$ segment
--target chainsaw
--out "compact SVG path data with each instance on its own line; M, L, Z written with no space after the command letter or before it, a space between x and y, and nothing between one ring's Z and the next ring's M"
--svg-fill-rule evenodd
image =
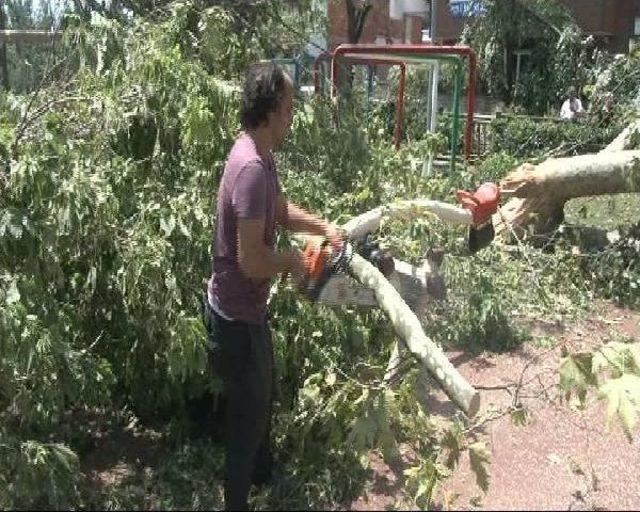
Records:
M374 291L356 282L349 275L349 265L354 252L371 262L387 278L393 274L395 267L394 259L389 251L380 247L378 243L374 241L369 233L361 240L352 240L347 238L338 244L331 243L327 238L310 238L304 247L303 254L305 269L305 277L302 284L304 294L312 301L337 305L355 304L366 307L378 307ZM495 234L491 216L497 211L500 195L498 187L492 183L483 183L474 194L460 189L456 194L463 207L470 212L469 220L468 243L469 252L473 254L488 246L494 238Z
M373 291L349 278L349 265L354 253L358 253L373 264L387 277L394 271L394 261L389 250L381 249L378 243L373 241L368 237L362 242L357 242L347 238L337 244L333 244L326 238L309 240L304 247L303 254L305 269L305 276L302 286L305 295L313 302L317 301L336 304L354 304L375 307L377 303Z
M463 190L458 190L456 195L463 207L471 212L473 223L470 225L468 233L468 247L471 255L486 247L492 242L495 236L495 232L492 220L492 215L497 212L498 205L500 201L500 190L496 184L488 182L483 184L473 193Z

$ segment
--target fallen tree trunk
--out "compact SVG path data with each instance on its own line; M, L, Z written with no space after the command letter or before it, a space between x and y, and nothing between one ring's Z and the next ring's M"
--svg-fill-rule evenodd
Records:
M427 257L421 267L414 267L405 262L394 259L395 265L395 272L389 277L389 281L399 292L405 302L414 313L419 315L427 305L429 300L444 300L446 296L446 288L443 277L439 272L439 262ZM407 359L407 351L405 344L396 340L385 372L384 379L385 384L393 388L399 383L405 371L405 363Z
M437 380L451 399L469 416L473 416L478 412L480 404L480 395L458 372L438 346L426 336L418 319L400 296L396 290L374 266L359 255L354 254L350 264L350 269L360 282L375 291L376 297L381 308L386 312L396 331L406 344L409 350L429 371Z
M568 200L580 197L619 193L640 192L640 151L619 151L547 160L539 165L524 164L508 175L500 184L504 194L514 196L493 218L497 234L505 234L512 231L519 236L527 232L535 234L548 234L562 222L564 206Z
M418 319L399 292L414 287L420 288L429 287L430 279L437 276L441 257L434 254L433 258L428 257L424 264L418 268L399 260L394 260L397 270L389 277L393 284L376 268L368 261L359 255L354 253L349 265L351 273L364 285L374 291L376 300L380 308L387 314L404 345L395 342L392 359L401 364L401 352L406 347L425 367L441 385L449 397L470 417L476 415L480 405L480 395L456 370L438 346L426 336ZM343 226L348 236L354 240L362 240L367 234L377 230L383 215L408 218L412 218L423 215L427 212L434 213L444 220L466 224L472 224L471 213L466 210L435 201L425 200L416 200L377 208L353 219ZM402 364L395 367L389 367L385 375L385 382L391 384L391 380L399 377ZM436 288L443 285L436 280ZM442 294L444 290L437 290L436 293ZM299 237L302 241L308 237Z
M409 219L420 217L430 213L449 223L467 225L471 225L473 220L472 214L469 210L438 201L423 199L404 201L376 208L354 218L342 226L353 240L362 240L368 234L378 229L383 216L390 218L398 217Z
M406 351L411 352L437 380L451 399L469 416L475 415L479 409L480 401L479 393L460 375L437 345L426 336L414 311L420 311L425 305L425 293L416 299L409 290L427 290L431 296L437 299L445 298L446 290L439 272L440 257L427 258L419 269L399 260L394 260L396 270L387 281L381 273L367 261L356 255L351 263L351 270L361 282L374 290L380 307L388 314L402 342L396 341L384 376L384 383L392 387L398 382L403 370ZM470 225L474 222L470 211L442 202L425 199L416 199L376 208L352 219L343 226L349 237L355 240L361 240L379 228L383 216L410 219L432 214L444 221L454 224ZM403 294L401 298L395 288Z

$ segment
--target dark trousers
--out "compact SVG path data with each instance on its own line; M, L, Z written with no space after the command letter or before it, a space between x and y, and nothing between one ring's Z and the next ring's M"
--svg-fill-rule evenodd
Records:
M205 297L205 323L208 332L210 361L214 372L222 378L225 398L225 468L226 472L225 487L225 509L230 510L244 510L248 508L247 499L251 484L266 484L271 478L272 457L270 433L271 427L273 377L273 353L270 331L267 321L262 325L255 325L234 321L228 321L221 317L209 307Z

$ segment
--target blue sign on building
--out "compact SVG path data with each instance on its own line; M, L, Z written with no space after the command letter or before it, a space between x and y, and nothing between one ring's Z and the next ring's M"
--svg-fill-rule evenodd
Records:
M459 18L484 15L486 11L483 0L449 0L449 7L451 15L455 18Z

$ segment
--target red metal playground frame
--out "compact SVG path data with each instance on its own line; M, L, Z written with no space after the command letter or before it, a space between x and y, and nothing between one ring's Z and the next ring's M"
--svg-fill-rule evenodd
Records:
M365 54L384 54L381 58L394 63L404 63L403 58L408 58L412 56L447 55L457 55L468 59L469 63L467 98L467 109L464 147L465 159L469 161L471 154L472 147L473 119L475 107L476 73L477 61L475 52L470 47L462 46L417 45L405 44L382 45L376 44L342 44L333 51L332 64L332 95L336 97L339 71L338 61L343 55L348 57L354 54L363 54L364 59L377 60L375 56ZM317 92L319 83L319 62L322 54L314 62L314 74ZM399 98L399 109L403 110L404 96L404 80L402 80L402 99Z
M400 70L398 89L397 108L396 120L394 130L394 145L396 150L400 148L404 118L405 89L406 77L406 65L403 61L393 60L389 60L382 57L377 58L373 57L359 57L355 56L348 59L352 65L381 65L398 66ZM332 52L324 51L316 57L313 68L314 84L314 90L316 95L321 95L320 80L320 65L323 60L327 60L333 57Z

